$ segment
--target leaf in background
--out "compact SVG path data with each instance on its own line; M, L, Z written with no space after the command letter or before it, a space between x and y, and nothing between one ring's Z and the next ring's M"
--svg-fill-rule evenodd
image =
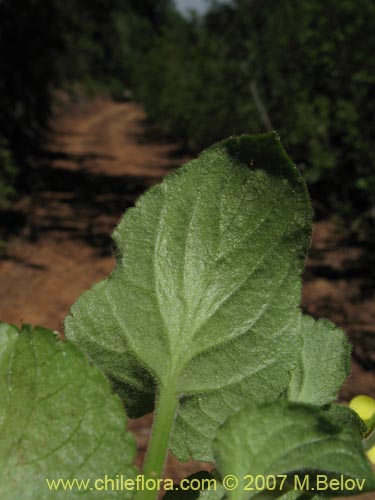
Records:
M311 491L317 491L314 478L316 474L326 475L329 479L338 478L342 475L346 478L365 480L362 491L325 491L321 493L337 496L341 494L356 494L375 490L375 477L365 456L358 429L353 429L334 419L332 415L315 407L280 400L274 403L257 406L253 403L228 419L219 431L213 445L218 469L222 475L233 474L241 481L236 491L227 496L231 499L250 499L256 495L257 491L243 491L244 483L242 479L246 474L257 475L291 474L289 487L294 488L294 475L301 474L302 479L309 474ZM270 491L269 498L275 498Z
M126 419L119 397L112 394L109 383L98 369L90 365L85 357L71 343L60 341L53 332L37 327L33 330L26 325L20 332L16 327L0 323L0 492L1 500L35 500L77 498L103 498L103 491L84 493L76 488L72 491L49 491L46 479L97 479L106 475L115 478L117 473L132 478L136 474L132 464L135 454L135 445L132 436L125 431ZM106 498L118 498L119 492L106 491ZM131 498L126 492L121 492L121 498Z
M181 403L175 423L173 450L180 459L188 459L190 455L201 460L211 460L210 440L218 425L231 413L252 397L267 402L287 391L291 372L301 348L299 309L302 271L311 233L311 207L304 182L274 134L229 139L212 147L144 194L133 208L127 211L114 233L117 250L117 264L111 276L80 297L66 320L66 335L86 351L95 362L119 383L124 382L128 391L127 407L133 416L145 413L156 393L166 392ZM186 419L186 405L192 418Z
M350 348L345 333L327 320L316 321L308 316L302 316L301 333L303 340L303 346L299 356L299 361L293 371L289 388L289 399L293 401L318 405L322 406L335 400L338 392L350 371Z
M359 437L362 438L365 433L367 428L366 425L356 413L348 407L340 404L333 404L323 411L327 414L330 419L333 420L340 425L345 427L346 426L351 428L353 432L357 431Z

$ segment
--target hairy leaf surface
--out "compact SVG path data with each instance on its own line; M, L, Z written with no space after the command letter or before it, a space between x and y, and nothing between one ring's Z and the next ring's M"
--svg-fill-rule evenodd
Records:
M294 331L295 336L303 341L302 349L298 350L297 341L295 347L295 353L299 352L297 361L292 369L288 392L289 399L293 401L314 404L322 406L336 399L338 390L349 373L350 369L350 349L345 333L326 320L316 321L312 318L298 313L292 326L290 322L289 329ZM256 384L249 388L246 399L241 393L237 393L230 388L222 390L219 397L215 394L202 394L199 398L187 397L181 400L179 413L176 420L176 430L172 443L172 448L178 456L186 458L191 455L202 460L212 461L211 443L216 434L217 429L228 417L242 408L248 399L260 403L275 400L280 394L276 391L268 390L267 382L275 382L269 380L255 379ZM349 418L348 413L353 414L345 408L336 410ZM274 372L267 370L269 376Z
M180 459L212 460L210 442L218 427L226 417L252 399L261 402L272 401L288 391L293 369L300 362L303 340L300 308L301 277L311 232L311 207L304 182L273 133L229 139L212 147L165 179L141 197L134 208L127 211L114 233L117 252L116 266L111 276L80 296L66 320L66 334L115 380L117 388L124 386L126 408L131 416L138 416L150 410L153 400L160 391L168 391L179 403L171 447ZM296 397L306 397L307 389L302 393L296 377L291 383ZM328 383L325 400L334 392L335 383Z
M336 399L338 391L350 372L350 348L345 333L327 320L316 321L308 316L303 316L301 324L301 334L303 341L303 346L299 356L299 361L293 371L289 391L289 399L298 402L314 404L322 406Z
M334 496L372 491L375 489L375 477L370 465L365 456L358 429L353 429L339 422L330 414L315 407L279 400L278 402L262 405L250 404L228 419L219 431L213 445L219 471L223 475L232 474L239 478L239 486L235 492L228 494L228 498L247 500L256 496L257 491L243 491L246 480L242 479L248 474L270 475L287 474L291 477L288 482L289 489L295 488L294 476L300 474L302 479L308 475L310 478L308 491L317 492L316 474L327 476L328 479L357 479L363 483L363 490L358 488L352 491L328 490L323 492ZM268 498L274 498L274 492L269 492Z
M132 464L136 451L133 437L125 431L126 419L119 397L112 394L109 383L98 369L90 365L83 355L71 343L59 341L53 332L38 327L33 330L26 326L20 331L15 327L0 322L0 499L5 500L35 500L77 498L103 498L103 491L79 491L77 487L68 492L61 486L58 491L50 491L45 480L72 479L94 480L105 476L116 478L116 474L122 474L126 477L133 477L135 473ZM118 492L106 491L106 498L117 498ZM121 498L130 498L130 494L123 492Z

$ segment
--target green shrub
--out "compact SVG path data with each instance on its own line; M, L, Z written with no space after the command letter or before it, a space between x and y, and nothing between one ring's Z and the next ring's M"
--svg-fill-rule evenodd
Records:
M0 208L6 206L9 201L14 194L14 189L13 185L15 177L17 173L17 169L14 162L9 146L7 142L4 138L0 137L0 204Z
M365 0L359 4L351 0L316 1L304 0L256 0L252 2L234 0L232 6L215 5L204 18L184 19L176 13L171 13L163 29L134 60L132 79L135 95L145 106L149 114L171 138L181 141L189 150L195 151L230 134L264 131L268 127L277 130L290 153L296 160L313 192L318 212L323 215L337 213L347 228L351 227L360 239L369 239L374 219L374 205L375 193L371 138L373 101L371 86L374 82L369 63L372 57L369 41L372 30L373 6L371 0ZM264 109L270 123L263 117L260 104Z

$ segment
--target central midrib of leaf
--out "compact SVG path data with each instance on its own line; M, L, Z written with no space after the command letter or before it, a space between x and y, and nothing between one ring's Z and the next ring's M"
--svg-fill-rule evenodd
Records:
M76 339L115 380L124 385L125 403L136 417L151 409L150 402L156 401L156 414L173 425L173 415L184 415L205 412L196 406L201 399L213 415L217 406L219 410L218 422L224 419L219 400L227 398L230 406L237 407L242 400L261 392L273 399L286 390L291 370L301 343L298 332L299 308L303 262L309 242L311 216L309 200L304 183L273 134L256 138L246 136L228 140L216 145L148 191L124 216L114 233L117 252L116 267L111 276L79 299L66 323L68 337ZM155 450L161 444L156 427Z
M247 195L246 190L239 200L235 213L218 235L215 256L205 266L204 281L205 287L200 289L200 293L196 301L188 291L188 280L186 270L187 266L189 242L191 235L191 230L198 207L203 188L201 186L197 193L194 205L186 232L185 243L185 248L180 281L180 288L183 292L182 299L183 311L178 332L170 330L163 305L163 298L161 292L165 285L163 278L159 276L157 267L158 257L162 252L163 242L164 215L166 210L165 202L160 215L158 232L155 241L153 257L155 293L157 298L160 314L164 327L164 333L167 340L171 356L173 361L166 379L176 383L182 371L191 360L197 356L204 354L207 350L219 348L228 343L233 341L238 337L248 333L267 308L267 301L258 313L240 332L233 332L232 336L214 345L204 346L199 350L194 349L194 342L197 336L204 326L225 302L229 301L234 294L244 286L258 268L280 243L280 237L275 238L273 244L254 262L253 266L239 283L218 301L207 292L209 286L215 283L212 274L219 262L228 257L230 253L235 253L240 244L254 236L272 213L275 208L278 193L276 192L264 215L255 226L248 229L234 247L227 249L222 247L224 233L230 233L231 227L239 215L241 207ZM217 227L222 228L222 211L223 201L220 197L220 215ZM249 182L248 178L244 185L244 190ZM289 267L288 265L283 280L287 275Z

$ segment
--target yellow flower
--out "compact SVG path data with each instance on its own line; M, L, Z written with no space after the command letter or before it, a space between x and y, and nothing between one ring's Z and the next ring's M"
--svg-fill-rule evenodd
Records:
M350 408L356 412L363 421L367 422L375 416L375 400L369 396L363 395L358 395L351 400L349 404ZM375 454L375 449L372 453Z

